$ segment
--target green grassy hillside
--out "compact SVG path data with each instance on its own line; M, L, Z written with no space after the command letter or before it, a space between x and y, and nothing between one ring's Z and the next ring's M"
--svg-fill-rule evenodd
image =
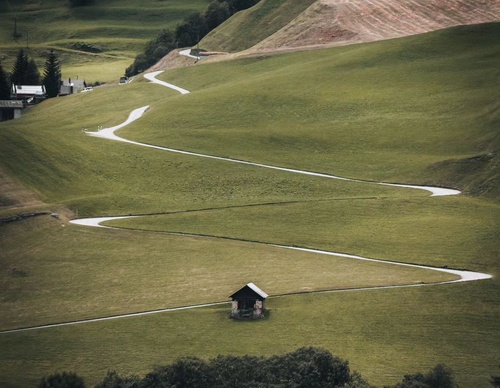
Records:
M273 34L290 22L312 4L317 0L302 0L298 1L276 0L262 0L255 6L250 9L240 12L228 20L222 25L207 35L200 43L200 47L209 50L233 52L241 51L247 49Z
M471 194L484 194L497 202L499 197L498 157L500 145L497 129L500 118L498 81L499 50L496 41L499 31L498 23L468 27L461 27L425 35L377 43L325 50L315 53L304 52L272 57L260 57L171 71L162 78L199 92L189 97L190 103L179 100L166 103L171 111L167 129L155 117L145 118L148 127L141 131L125 129L124 133L136 140L225 156L370 180L430 184L460 188ZM364 163L352 163L353 158L358 158Z
M101 81L114 81L120 76L138 53L142 52L147 41L155 37L162 28L174 28L184 17L195 11L204 11L210 0L183 1L179 0L158 1L148 0L138 2L131 0L101 0L90 6L70 8L67 1L53 0L42 1L17 0L15 1L0 1L0 53L3 66L9 71L14 61L19 48L29 46L31 55L35 58L40 68L43 68L45 52L50 48L56 49L61 56L63 77L84 78L90 82ZM18 37L13 36L16 18Z
M0 333L0 386L15 387L35 385L43 375L58 370L74 370L94 385L111 368L123 373L145 373L151 366L183 355L252 354L272 355L304 346L321 346L344 358L370 382L379 386L394 383L406 375L444 362L454 370L460 387L487 387L489 376L498 373L500 338L498 331L500 293L499 270L498 135L498 24L458 28L405 39L319 51L205 64L166 72L159 77L193 92L184 96L138 77L129 85L100 87L89 93L49 100L29 110L21 119L0 123L0 179L23 188L28 208L21 210L3 203L0 219L23 211L61 211L61 219L45 216L0 225L0 304L2 329L221 300L243 284L253 281L272 295L385 284L416 284L443 280L438 274L280 250L265 244L278 243L325 249L381 259L493 273L494 279L472 283L400 289L301 295L269 299L270 318L259 322L231 322L226 306L19 333ZM424 191L326 179L171 153L85 136L85 132L122 123L133 109L149 104L146 115L118 133L122 136L150 144L368 180L454 186L465 191L462 196L430 198ZM71 212L83 216L143 214L155 215L117 223L133 230L101 230L69 225L64 217ZM182 232L204 235L187 237L164 232Z

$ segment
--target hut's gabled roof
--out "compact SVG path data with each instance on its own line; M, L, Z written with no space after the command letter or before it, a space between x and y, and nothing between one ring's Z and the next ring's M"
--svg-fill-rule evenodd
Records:
M266 293L253 283L251 282L246 285L262 297L265 298L269 297L268 296L268 294Z
M266 293L253 283L249 283L243 287L242 288L231 295L229 297L233 299L238 296L250 293L254 293L261 298L265 300L268 296L268 294Z

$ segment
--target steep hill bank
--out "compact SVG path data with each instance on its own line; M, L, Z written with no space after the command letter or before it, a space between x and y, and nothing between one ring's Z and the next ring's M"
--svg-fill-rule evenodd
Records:
M232 52L240 51L248 48L258 43L272 35L291 22L302 13L317 0L300 0L296 1L284 0L261 0L258 4L247 10L238 13L220 26L208 34L200 43L201 46L210 50Z
M291 5L292 1L280 2L279 6L273 6L274 1L262 0L259 5L230 20L217 31L203 40L202 45L206 44L209 49L218 50L239 51L248 49L253 46L249 51L270 51L353 44L413 35L459 25L476 24L500 20L500 0L415 0L411 1L399 0L320 0L315 2L306 9L298 13L288 12L290 20L277 31L273 33L270 28L278 19L278 24L284 22L282 15L285 9L301 10L297 4ZM263 31L272 32L269 36L262 40ZM304 0L299 4L307 6L312 2ZM246 25L253 28L241 28Z

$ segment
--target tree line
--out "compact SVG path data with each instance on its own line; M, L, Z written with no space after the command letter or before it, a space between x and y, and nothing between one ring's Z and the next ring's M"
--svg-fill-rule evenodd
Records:
M159 33L157 37L149 41L146 45L143 53L137 55L133 63L125 71L125 76L130 77L144 71L153 65L170 52L175 49L181 47L190 47L195 45L206 35L238 11L246 9L258 3L259 0L213 0L208 6L204 13L195 12L186 17L174 30L164 29Z
M0 100L9 100L11 97L11 89L12 85L44 85L46 92L48 98L55 97L59 94L59 90L61 82L61 72L60 63L56 53L52 49L48 54L45 63L43 75L41 75L33 58L29 57L25 50L21 48L18 53L11 73L6 72L0 63Z
M289 353L268 357L246 356L218 356L207 361L196 357L181 357L169 365L156 366L142 378L134 375L124 376L114 371L109 371L102 381L97 384L94 388L232 388L236 387L247 388L373 388L359 373L351 371L348 362L321 348L304 347ZM445 366L440 364L425 373L407 374L400 383L384 388L456 388L453 372ZM72 372L63 372L44 377L40 382L37 388L86 388L85 382L83 378Z

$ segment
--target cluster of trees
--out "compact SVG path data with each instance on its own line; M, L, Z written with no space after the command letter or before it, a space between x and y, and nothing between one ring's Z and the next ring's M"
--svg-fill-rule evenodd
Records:
M90 5L94 3L94 0L69 0L69 3L71 7L75 7L84 6Z
M314 388L368 388L372 387L357 373L350 371L348 362L333 355L326 350L319 348L307 347L282 355L267 357L243 356L219 356L208 361L193 357L178 358L174 363L163 366L157 366L143 378L136 376L122 376L113 371L109 371L103 380L94 387L99 388L217 388L238 387L245 388L295 388L301 387ZM453 372L444 365L438 365L425 374L420 373L404 376L402 382L385 388L456 388ZM43 388L85 388L85 381L75 373L62 372L43 378L38 387Z
M385 388L454 388L458 387L454 380L453 373L449 368L444 365L440 364L435 367L425 374L419 373L409 375L405 375L402 382L390 387Z
M329 387L360 388L369 387L357 373L351 374L348 363L325 350L311 347L301 348L293 352L278 356L264 357L245 356L241 357L231 356L219 356L208 361L193 357L180 358L171 364L163 366L157 366L143 378L136 376L122 376L115 372L109 372L95 388L144 388L163 387L190 388L269 387L303 387L318 388ZM38 388L74 387L84 388L84 381L76 375L71 373L53 375L43 379ZM60 385L64 381L65 385Z
M20 49L17 56L10 78L12 84L19 85L39 85L41 82L41 80L38 68L33 58L30 58L26 52L22 49Z
M188 16L178 25L174 31L165 29L161 31L157 37L148 42L143 53L137 55L133 64L126 69L125 76L130 77L144 71L154 64L171 51L179 47L187 47L196 45L203 37L222 23L235 13L241 10L246 9L256 4L260 0L213 0L208 6L204 14L196 12Z
M41 76L35 61L21 48L19 51L11 73L7 73L0 63L0 100L9 100L11 93L11 85L44 85L48 97L54 97L58 95L61 82L61 70L59 61L56 53L52 49L48 54L46 59L43 76Z

